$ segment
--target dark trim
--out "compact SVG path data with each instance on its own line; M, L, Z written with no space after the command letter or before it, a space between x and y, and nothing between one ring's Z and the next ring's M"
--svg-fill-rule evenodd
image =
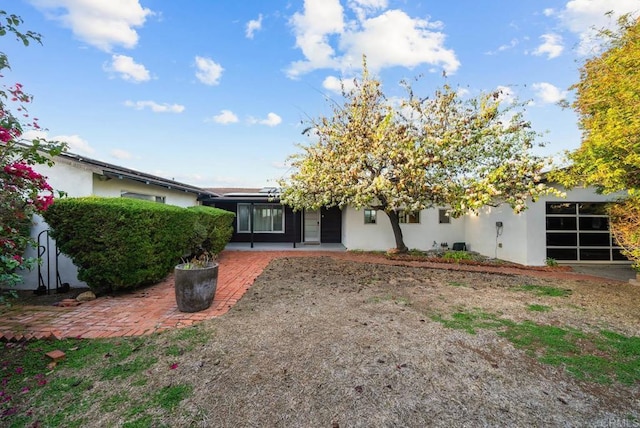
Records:
M284 233L261 233L251 230L251 233L238 233L237 228L237 219L233 225L234 231L230 242L262 243L291 243L295 249L297 243L302 243L303 215L301 211L294 211L291 207L284 205ZM323 208L320 211L321 231L320 242L333 243L342 243L342 211L336 207L327 209ZM237 218L238 208L238 204L261 204L278 204L279 201L268 198L238 198L216 197L203 200L203 204L207 206L214 206L235 213Z
M210 191L194 186L127 168L71 153L66 152L58 155L58 158L67 162L73 162L89 166L94 172L103 176L109 179L126 179L143 183L149 185L153 185L179 191L196 194L199 200L220 196Z

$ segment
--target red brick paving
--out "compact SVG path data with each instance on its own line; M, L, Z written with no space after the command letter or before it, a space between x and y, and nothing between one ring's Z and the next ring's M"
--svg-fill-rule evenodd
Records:
M115 297L104 297L73 307L33 306L15 306L0 311L0 340L25 340L37 338L90 338L136 336L145 335L164 330L189 326L195 323L223 315L241 298L268 264L275 258L325 256L354 261L444 269L532 275L547 277L581 279L594 279L589 276L563 272L528 270L510 267L493 267L392 260L380 255L361 253L310 251L224 251L219 258L220 267L217 288L214 300L209 309L195 313L183 313L178 311L175 300L173 277L169 276L165 281L151 287Z

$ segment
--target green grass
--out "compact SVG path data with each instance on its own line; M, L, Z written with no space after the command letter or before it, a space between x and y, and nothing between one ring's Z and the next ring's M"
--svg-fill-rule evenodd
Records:
M515 288L516 291L523 291L532 293L538 296L555 297L566 297L572 294L572 291L568 289L563 289L555 287L549 286L544 286L536 285L526 284Z
M167 410L172 410L179 405L181 401L188 397L192 392L192 385L176 385L174 386L169 386L162 389L155 395L153 401L159 406Z
M548 312L552 310L552 307L544 305L538 304L531 304L527 306L527 310L534 312Z
M616 381L629 386L640 381L640 337L629 337L613 332L604 330L598 333L586 333L573 328L542 325L529 321L518 323L479 310L454 312L449 319L438 315L431 318L449 328L459 329L474 334L480 329L490 329L511 342L515 346L526 351L528 355L543 363L564 367L567 372L579 379L592 382L608 384Z
M148 394L148 371L153 370L172 370L166 360L159 367L160 361L156 355L178 357L206 343L212 336L199 327L189 327L156 335L137 338L99 339L71 339L55 341L42 340L15 344L0 344L0 414L0 426L15 427L43 426L50 427L84 427L92 424L83 416L96 404L104 414L121 412L127 421L123 426L137 427L162 426L162 415L173 410L192 393L192 385L179 385L159 386L154 393ZM65 352L65 358L54 367L49 367L50 360L44 354L55 349ZM96 387L105 382L113 386L113 391ZM29 409L37 409L37 415Z
M453 260L457 262L461 261L462 260L472 260L473 258L471 254L466 251L458 251L448 250L450 251L446 251L443 255L442 258L448 260Z
M459 311L452 314L450 319L446 319L438 315L432 317L433 320L439 322L449 328L464 330L471 334L477 334L477 329L484 328L495 328L503 326L505 321L500 319L495 315L479 311L467 312L469 311Z

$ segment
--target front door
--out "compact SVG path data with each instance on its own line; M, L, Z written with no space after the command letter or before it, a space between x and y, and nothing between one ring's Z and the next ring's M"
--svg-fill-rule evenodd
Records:
M319 210L304 210L304 243L320 243L320 214Z

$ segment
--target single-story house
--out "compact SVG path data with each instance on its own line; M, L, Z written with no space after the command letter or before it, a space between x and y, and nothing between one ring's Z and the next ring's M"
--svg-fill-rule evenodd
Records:
M34 168L47 177L53 188L64 191L70 197L95 196L136 198L185 207L202 204L227 210L236 213L232 242L250 245L265 243L288 243L291 247L319 244L341 244L348 250L384 251L396 246L387 215L371 209L356 209L352 207L295 211L279 202L277 188L201 188L74 154L65 153L56 157L54 166L39 165ZM467 249L485 255L527 265L544 265L548 258L564 263L629 263L612 238L604 206L620 195L598 195L593 188L578 188L565 191L566 198L548 196L529 204L529 209L515 215L509 206L487 207L477 214L469 214L459 218L449 218L446 207L438 207L400 215L405 244L411 249L427 250L458 247L463 244ZM40 284L52 289L65 281L73 287L85 286L77 278L77 270L69 258L61 254L55 263L55 244L46 233L48 227L41 217L36 216L32 236L39 241L39 249L29 249L26 255L43 258L40 269L24 273L23 289L36 289Z
M63 153L53 159L55 163L51 168L46 165L35 165L34 170L47 177L47 181L54 189L65 192L68 197L100 196L107 197L124 197L148 200L183 207L200 205L203 198L213 197L218 195L197 187L71 153ZM55 291L56 284L69 283L71 287L82 287L87 286L77 279L77 269L70 259L61 253L58 258L56 271L55 242L47 235L48 226L41 216L35 216L31 235L40 244L38 249L27 249L26 257L39 257L43 260L39 270L23 271L24 282L17 287L24 289L36 289L40 284Z
M431 208L415 213L405 213L400 217L405 243L410 249L426 250L458 247L463 243L467 249L485 255L527 265L544 265L549 258L562 263L629 263L611 236L604 203L613 201L620 195L600 195L592 188L577 188L564 191L567 197L546 196L529 205L529 209L515 215L509 206L487 207L476 215L471 214L458 218L449 218L446 207ZM229 189L211 188L210 191L219 196L205 197L202 203L237 213L232 242L258 243L271 242L298 244L341 243L349 250L361 250L378 251L393 248L395 243L391 227L386 214L369 209L356 210L352 207L294 211L280 204L276 188L256 189Z

